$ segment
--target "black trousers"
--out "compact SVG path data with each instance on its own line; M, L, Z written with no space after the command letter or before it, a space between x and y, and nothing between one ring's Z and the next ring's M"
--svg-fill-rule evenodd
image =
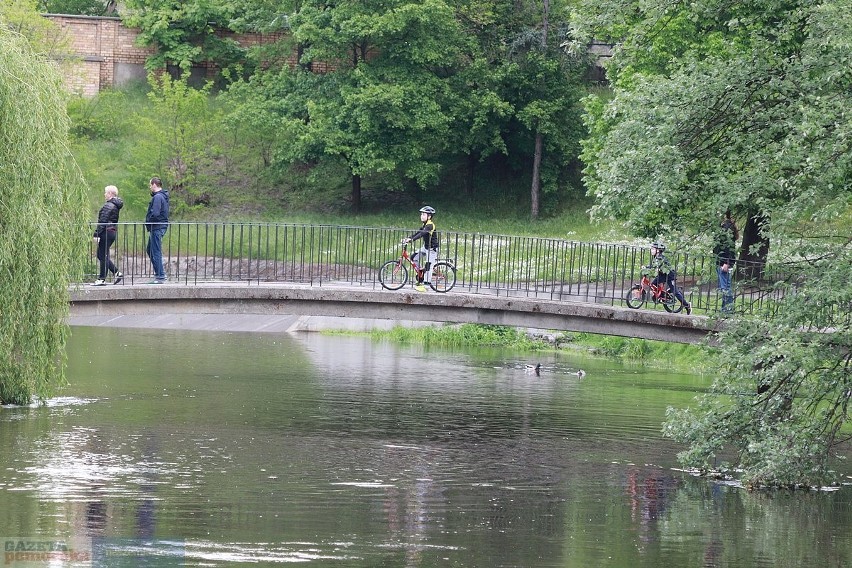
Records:
M116 266L110 258L110 248L116 239L117 231L105 230L101 235L98 243L97 252L97 256L100 266L99 275L99 279L103 280L106 278L107 270L115 275L118 271Z

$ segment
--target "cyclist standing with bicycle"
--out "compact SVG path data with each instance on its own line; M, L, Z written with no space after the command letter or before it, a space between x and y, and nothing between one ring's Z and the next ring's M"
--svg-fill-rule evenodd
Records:
M652 260L649 268L658 272L652 283L659 286L664 281L667 287L671 290L672 294L684 305L687 315L691 315L691 304L686 301L682 293L676 286L676 272L664 254L666 247L662 243L654 242L650 248L652 256Z
M427 259L423 268L423 278L418 277L418 281L414 287L418 292L426 292L426 285L431 285L432 268L438 258L439 238L433 218L436 211L432 206L424 206L419 210L420 214L420 219L423 224L420 229L407 238L402 241L408 243L419 239L423 240L421 248L412 258L420 264L423 258Z

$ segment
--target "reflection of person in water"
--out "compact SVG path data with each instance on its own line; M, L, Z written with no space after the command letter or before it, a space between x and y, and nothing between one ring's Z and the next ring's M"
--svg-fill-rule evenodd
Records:
M85 503L84 520L85 524L86 536L93 537L103 537L106 533L108 518L108 510L107 503L99 498L101 495L105 494L107 485L99 481L95 481L87 490L87 494L91 495L92 500ZM86 442L87 450L92 451L96 446L93 439Z
M86 509L85 516L87 533L91 536L98 536L103 535L106 528L107 520L107 507L105 502L101 501L93 501L86 504Z
M659 540L656 536L651 534L656 528L657 521L667 508L671 493L677 486L677 482L673 477L662 472L650 472L644 479L640 479L640 472L634 469L628 473L627 491L630 501L631 519L639 524L641 539L648 542Z
M136 515L136 536L141 539L152 539L155 533L156 517L155 504L156 502L154 498L156 487L155 481L158 474L153 467L148 469L144 476L146 481L140 484L139 488L142 497L140 500ZM156 435L151 435L148 439L141 461L146 462L156 461L156 454L155 447Z
M155 500L148 498L141 500L136 514L137 520L137 529L136 533L139 538L144 539L152 539L155 533ZM154 485L146 485L139 487L146 493L153 493Z

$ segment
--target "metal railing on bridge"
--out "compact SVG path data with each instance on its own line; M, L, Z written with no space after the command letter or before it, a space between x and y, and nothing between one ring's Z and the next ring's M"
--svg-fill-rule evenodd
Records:
M214 281L284 282L312 285L344 284L380 288L377 271L384 261L400 256L400 240L412 231L406 229L272 223L201 223L172 222L163 241L163 258L169 282L190 285ZM626 292L640 279L640 268L650 262L649 248L618 244L581 242L557 239L442 231L439 259L452 261L458 270L455 291L617 305L623 305ZM677 270L677 283L694 309L709 314L720 310L715 257L672 253L666 254ZM774 285L781 277L765 266L738 264L732 279L736 310L751 312L774 309L778 295ZM151 265L146 252L148 234L141 223L120 223L111 256L129 285L151 279ZM96 246L91 245L91 278L97 273Z

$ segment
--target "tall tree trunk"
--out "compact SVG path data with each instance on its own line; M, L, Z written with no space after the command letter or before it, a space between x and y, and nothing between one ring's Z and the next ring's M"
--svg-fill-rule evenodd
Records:
M531 218L535 221L539 216L540 186L540 173L542 156L543 140L543 136L540 131L536 131L531 190ZM544 0L542 7L542 23L541 48L543 53L546 51L549 25L549 16L550 0Z
M540 178L540 168L542 157L543 137L541 133L537 132L536 134L532 177L531 198L531 218L535 220L539 215Z
M743 237L739 260L739 273L747 277L759 279L762 275L764 266L768 256L770 243L767 237L761 234L761 230L769 221L768 217L762 212L750 209L743 232Z
M472 151L467 157L467 169L465 183L465 192L468 197L472 197L474 194L474 183L476 167L478 162L478 153Z
M361 176L357 174L352 174L351 208L354 213L359 213L361 210L362 199L361 201ZM366 52L367 46L366 42L352 44L352 61L353 69L357 67L359 60L363 57ZM347 161L350 159L347 155Z
M352 192L351 197L352 205L352 209L354 213L359 213L361 209L361 179L360 175L353 174L352 179Z

